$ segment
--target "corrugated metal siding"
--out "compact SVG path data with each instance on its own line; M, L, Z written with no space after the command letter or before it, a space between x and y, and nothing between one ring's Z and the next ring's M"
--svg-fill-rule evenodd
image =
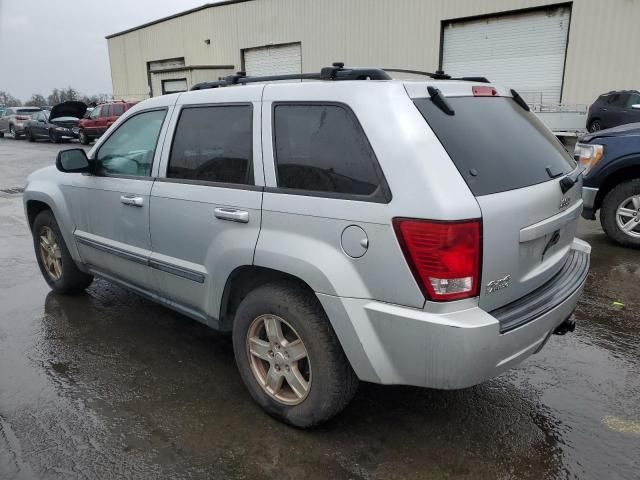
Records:
M556 104L560 102L566 48L569 28L570 8L564 7L465 21L450 22L444 26L443 51L443 70L453 76L480 74L497 83L508 85L518 91L529 104Z
M441 21L563 3L543 0L256 0L249 2L213 7L169 20L108 39L114 94L129 98L146 98L149 90L146 68L146 62L184 56L186 65L235 65L235 70L240 70L242 49L285 43L302 42L302 71L315 71L333 61L342 61L355 66L375 66L429 70L435 70L439 64ZM636 46L640 44L640 30L636 27L640 14L640 0L573 0L572 13L562 99L564 103L590 103L600 92L623 88L637 88L640 75L640 63L636 59Z
M283 74L297 74L302 72L301 67L301 48L300 44L289 44L287 45L264 47L244 50L244 60L243 58L244 69L249 76L259 76Z

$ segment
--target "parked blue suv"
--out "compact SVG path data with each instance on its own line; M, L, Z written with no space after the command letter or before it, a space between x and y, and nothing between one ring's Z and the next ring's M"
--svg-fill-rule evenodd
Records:
M600 210L600 221L606 234L616 242L627 247L640 248L640 123L632 123L609 129L594 132L582 137L575 147L575 159L585 168L583 189L584 207L582 217L594 221L596 212Z

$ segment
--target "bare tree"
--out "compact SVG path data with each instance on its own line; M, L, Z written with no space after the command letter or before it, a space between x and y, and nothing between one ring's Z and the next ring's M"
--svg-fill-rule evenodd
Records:
M2 104L11 107L22 106L22 102L18 99L7 92L3 91L0 91L0 104Z
M29 100L25 102L25 106L29 106L38 107L43 106L47 104L47 101L43 95L39 94L33 94Z

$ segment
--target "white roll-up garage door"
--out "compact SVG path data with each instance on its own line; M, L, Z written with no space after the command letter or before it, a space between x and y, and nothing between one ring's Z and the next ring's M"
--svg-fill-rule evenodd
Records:
M485 76L491 81L516 89L530 104L551 104L560 102L570 17L570 7L555 7L537 11L478 19L448 22L444 26L442 65L444 71L453 76Z
M292 74L301 73L301 47L300 43L272 46L248 49L244 50L244 67L248 76L261 76L283 74Z

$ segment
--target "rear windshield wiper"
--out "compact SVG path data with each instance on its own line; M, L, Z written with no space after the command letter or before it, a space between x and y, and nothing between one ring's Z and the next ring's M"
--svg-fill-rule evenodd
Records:
M455 115L454 111L448 103L440 90L432 86L428 86L427 89L433 103L441 110L448 115Z
M575 173L571 175L567 175L567 176L560 180L560 187L563 194L570 190L577 182L580 177L583 173L587 166L580 166Z

